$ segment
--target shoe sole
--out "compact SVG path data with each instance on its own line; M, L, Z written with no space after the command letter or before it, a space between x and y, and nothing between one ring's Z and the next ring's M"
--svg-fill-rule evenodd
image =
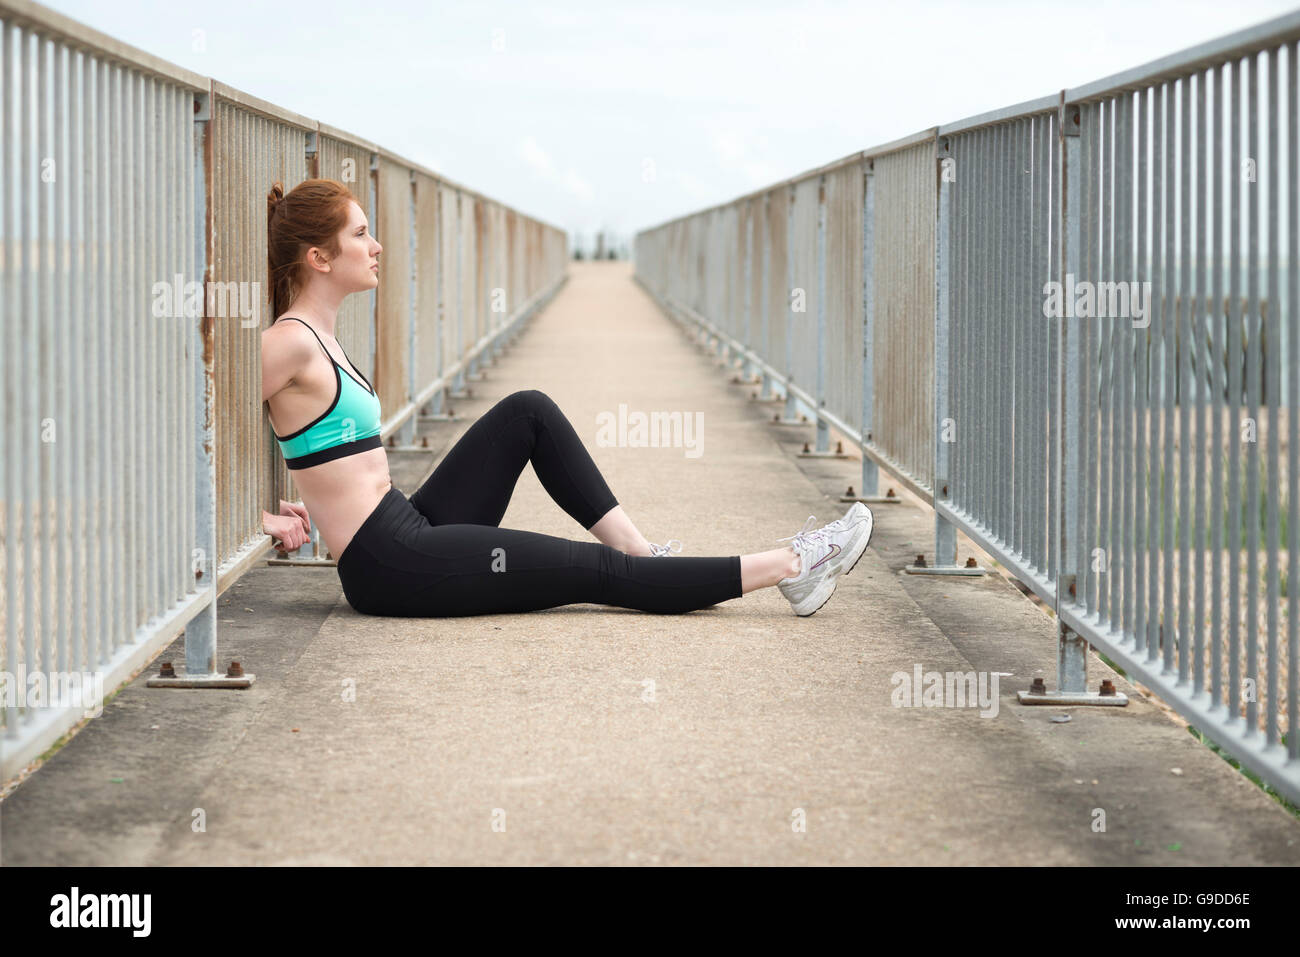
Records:
M871 538L874 532L874 517L868 508L867 515L867 520L870 524L868 529L867 540L862 550L849 568L843 574L847 575L853 570L861 559L870 543Z
M830 586L826 595L817 606L804 614L796 610L797 617L810 617L822 608L834 594L840 575L847 575L861 559L869 545L874 529L874 521L868 512L868 519L870 523L865 540L849 568L837 574L826 582ZM814 596L818 593L814 592Z

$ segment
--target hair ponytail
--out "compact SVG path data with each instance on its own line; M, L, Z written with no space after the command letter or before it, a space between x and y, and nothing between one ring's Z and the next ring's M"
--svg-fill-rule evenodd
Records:
M348 223L349 205L355 198L344 184L328 179L307 179L285 195L281 182L276 181L267 194L269 304L272 310L272 322L287 311L296 297L305 287L308 277L302 256L311 246L320 247L332 257L340 254L339 235Z

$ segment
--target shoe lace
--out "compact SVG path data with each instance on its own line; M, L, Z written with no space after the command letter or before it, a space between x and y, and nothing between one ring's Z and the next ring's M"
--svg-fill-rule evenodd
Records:
M801 530L793 536L778 539L778 541L791 541L796 551L810 549L816 545L825 546L827 537L829 533L826 528L810 529L816 520L814 515L810 515Z
M680 553L682 550L682 543L678 540L669 540L666 544L662 545L650 543L653 557L660 557L665 556L673 552ZM677 547L674 550L671 546L675 543Z

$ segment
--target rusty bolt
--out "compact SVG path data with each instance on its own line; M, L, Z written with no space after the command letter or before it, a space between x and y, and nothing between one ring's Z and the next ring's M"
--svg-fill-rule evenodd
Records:
M454 417L454 409L449 406L447 409L446 413L449 418Z
M195 569L195 576L196 580L202 579L203 573L202 569Z
M809 443L805 442L803 446L803 453L806 454L810 453Z
M942 490L941 494L945 496L949 495L948 491L948 487L949 486L946 485L942 486Z
M926 560L924 554L918 554L914 563L916 567L922 568L927 567Z
M1074 582L1071 582L1068 587L1068 593L1073 597L1076 593L1076 587Z
M236 678L243 677L244 673L240 662L236 660L232 660L227 672L227 677Z
M808 420L806 415L801 413L799 417L802 422L807 422Z
M1109 679L1104 679L1101 683L1099 691L1099 696L1114 696L1116 692L1113 682Z
M977 568L977 563L975 557L968 557L965 567L970 568Z
M395 435L390 435L388 440L388 444L390 448L395 446Z
M170 678L176 677L173 665L171 661L164 661L161 665L159 677Z
M850 484L844 496L852 498L856 497L855 494L854 487Z
M428 448L428 435L424 435L422 438L422 447Z
M897 497L894 489L892 487L887 490L886 494L886 498L892 498Z
M741 379L739 375L734 375L730 381L734 384L741 384Z
M1046 694L1046 691L1044 679L1040 678L1034 678L1031 687L1031 693L1034 694L1041 695Z
M779 422L780 420L780 414L778 413L774 413L772 422Z
M842 441L837 440L836 449L836 454L844 454L843 451Z
M759 394L756 390L751 395L752 399L756 400L759 398Z

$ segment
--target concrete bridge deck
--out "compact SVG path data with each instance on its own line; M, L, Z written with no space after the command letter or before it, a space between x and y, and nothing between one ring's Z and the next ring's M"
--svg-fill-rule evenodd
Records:
M1300 823L1191 735L1157 703L1091 657L1090 686L1109 675L1133 700L1127 708L1034 708L1015 703L1036 675L1054 681L1056 647L1051 618L999 575L977 580L915 578L901 568L931 544L932 514L906 497L903 505L878 508L874 545L818 615L799 620L774 588L679 617L582 604L527 614L427 620L360 617L345 603L335 570L258 566L221 597L221 664L237 657L258 679L247 692L153 690L141 675L0 803L0 862L4 864L1076 864L1300 864ZM636 287L628 263L574 263L567 286L455 410L472 417L516 389L538 388L551 395L574 423L625 508L652 541L683 540L686 555L728 555L775 548L813 513L824 523L844 512L837 495L859 477L858 460L800 459L794 456L813 429L768 426L770 407L753 402ZM977 709L894 707L892 674L922 670L1003 672L997 716L983 719ZM703 449L598 447L595 419L622 403L630 410L703 412ZM587 534L552 502L528 468L502 524L586 540ZM434 454L392 454L394 484L410 495L435 464ZM433 426L430 446L445 449L465 425ZM183 660L180 639L160 657Z

